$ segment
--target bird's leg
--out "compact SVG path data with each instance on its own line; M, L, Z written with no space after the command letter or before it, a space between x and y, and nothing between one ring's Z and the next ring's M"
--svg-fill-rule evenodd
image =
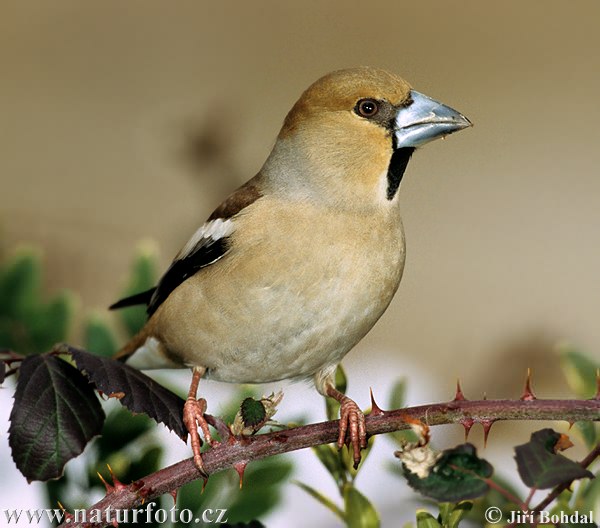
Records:
M355 469L360 462L361 458L360 450L367 447L367 439L365 417L362 411L354 401L335 388L335 373L336 365L322 369L316 373L314 379L317 390L324 396L333 398L340 403L340 412L339 433L337 443L338 448L341 449L346 441L346 437L347 433L349 437L349 443L352 447L354 464Z
M347 432L349 436L349 442L352 446L353 453L354 467L356 469L360 463L361 457L360 450L367 447L367 439L365 419L364 413L352 399L346 396L336 389L331 383L326 386L326 395L332 397L340 403L340 412L339 433L337 443L338 449L344 445Z
M206 400L202 398L197 399L197 391L200 379L204 374L206 369L202 367L194 367L192 380L187 399L184 405L183 414L183 421L188 431L191 440L194 462L199 471L207 478L207 475L204 469L200 450L202 443L198 431L198 425L203 433L205 439L208 444L212 445L213 441L208 424L204 416L207 406Z

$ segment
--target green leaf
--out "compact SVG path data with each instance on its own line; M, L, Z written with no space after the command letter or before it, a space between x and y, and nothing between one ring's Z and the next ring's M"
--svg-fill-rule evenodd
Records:
M98 451L98 458L101 460L106 460L114 453L122 450L128 446L139 441L144 434L151 430L154 430L156 426L154 421L144 414L133 414L122 407L118 407L109 413L105 421L101 437L95 441L95 446Z
M479 497L487 492L489 487L486 481L493 474L493 468L486 460L478 458L476 449L470 442L444 451L441 457L432 469L428 476L424 478L420 478L405 467L404 475L410 486L424 495L431 497L440 502L452 502Z
M439 504L441 521L444 528L458 528L460 523L473 508L473 503L470 501L463 501L457 504L447 503Z
M273 508L280 501L283 481L287 481L292 471L292 464L284 460L274 460L270 459L257 462L253 462L248 466L244 479L244 486L235 496L234 502L228 506L227 519L231 522L246 522L252 519L260 518Z
M74 295L69 292L64 291L52 299L48 304L39 306L35 312L31 313L26 322L29 332L33 351L40 353L50 350L53 345L67 340L70 327L75 310L76 301Z
M118 346L115 338L111 330L105 321L98 315L92 315L88 320L85 327L84 334L85 349L96 354L107 357L111 357L115 355L118 350Z
M338 486L342 485L346 480L346 467L341 458L337 449L330 444L316 445L312 448L315 453L321 462L332 476Z
M581 502L577 510L585 512L592 510L600 503L600 471L595 473L595 478L587 483L581 494Z
M21 364L15 397L15 401L10 418L9 441L12 451L12 455L18 468L28 480L47 480L60 477L67 461L81 453L91 438L100 434L105 415L92 387L76 368L55 356L38 355L27 357Z
M435 517L428 512L423 510L417 510L416 517L417 524L417 528L442 528L442 526Z
M265 408L262 402L251 397L248 397L243 400L240 406L240 410L243 422L245 427L252 427L261 423L265 420L266 416Z
M122 297L126 297L147 290L156 285L157 277L157 262L156 251L153 244L147 243L143 243L140 247L133 263L128 283ZM147 319L146 306L134 306L125 308L119 311L120 318L130 336L135 335L143 326Z
M584 421L580 421L575 423L575 428L580 432L583 439L587 447L590 449L594 448L597 443L600 439L598 432L600 428L597 423Z
M343 491L343 495L345 510L345 517L347 528L378 528L380 525L379 515L369 500L362 494L351 484L345 484Z
M301 482L295 481L295 484L305 491L315 499L335 514L340 520L345 521L345 514L333 501L323 494L317 490L308 485Z
M596 373L598 368L600 368L600 363L595 362L582 354L569 347L564 346L559 352L561 364L569 385L575 394L582 398L592 398L596 391Z
M344 369L341 364L337 366L335 374L335 385L337 390L344 394L346 393L347 387L347 377Z
M402 378L395 383L392 389L390 397L389 402L390 409L399 409L403 407L405 403L407 386L406 379Z
M240 407L240 402L246 398L251 397L257 399L260 397L256 387L252 385L247 384L245 385L240 385L232 399L221 405L218 411L218 415L227 423L231 424L234 420L236 415L239 411Z
M373 446L376 440L376 436L373 436L368 439L366 449L361 450L361 461L358 467L354 469L353 451L347 446L342 447L338 452L338 456L341 460L342 467L344 467L347 475L349 475L352 480L355 479L358 473L362 468L371 452Z
M39 253L30 249L23 249L18 251L5 265L0 272L0 315L21 320L29 316L39 302L41 283L41 259Z
M515 447L517 466L522 480L527 486L542 489L551 488L560 484L569 483L574 480L587 477L592 478L593 476L591 472L583 468L577 463L555 452L555 447L562 435L551 429L547 428L533 433L529 442Z

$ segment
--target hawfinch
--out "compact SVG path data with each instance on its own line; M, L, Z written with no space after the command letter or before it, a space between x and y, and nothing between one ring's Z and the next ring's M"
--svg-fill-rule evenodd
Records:
M365 418L357 404L334 388L334 372L343 357L366 335L387 308L399 286L405 259L405 245L397 191L414 148L472 125L469 120L456 111L416 91L404 79L382 70L364 67L333 72L316 81L301 96L286 117L273 149L260 171L218 206L179 252L155 288L115 303L111 308L147 303L148 320L143 328L117 355L136 369L191 367L193 374L183 418L190 435L196 466L202 471L199 426L207 442L213 443L204 414L207 402L196 397L201 377L233 383L259 383L312 377L317 391L340 402L339 448L349 435L355 464L360 461L360 449L366 446Z

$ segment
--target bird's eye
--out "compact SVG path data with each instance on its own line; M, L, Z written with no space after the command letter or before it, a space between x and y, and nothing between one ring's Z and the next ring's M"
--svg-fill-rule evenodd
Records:
M379 106L378 102L372 99L362 99L357 102L355 109L355 112L360 116L368 118L372 117L377 114L379 110Z

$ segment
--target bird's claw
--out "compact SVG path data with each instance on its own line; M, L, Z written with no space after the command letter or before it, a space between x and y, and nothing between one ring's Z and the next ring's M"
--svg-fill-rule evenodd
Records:
M210 433L208 424L204 416L207 406L206 400L202 398L198 399L189 396L184 405L183 414L183 421L190 436L193 455L194 463L201 474L205 479L209 477L204 468L200 449L202 444L198 431L198 426L201 429L206 442L212 446L214 442Z
M349 444L352 446L354 465L355 470L358 466L361 459L361 449L367 448L367 438L365 418L364 413L352 399L344 397L340 403L340 412L339 433L337 443L338 449L342 448L345 443L347 432L349 436Z

